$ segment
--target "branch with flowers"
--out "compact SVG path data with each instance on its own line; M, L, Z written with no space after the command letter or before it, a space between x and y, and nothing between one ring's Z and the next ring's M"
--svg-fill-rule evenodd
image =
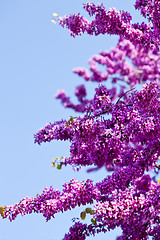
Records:
M78 117L71 116L69 120L63 120L48 124L34 135L35 143L40 144L54 140L64 140L70 142L70 148L69 157L57 158L57 169L71 164L77 171L83 166L89 166L88 172L105 167L107 172L113 172L102 181L95 184L90 179L80 182L74 179L64 184L62 191L54 190L52 186L44 189L43 193L34 197L23 198L18 204L0 207L1 218L8 218L11 222L19 215L31 214L35 212L43 214L47 221L55 217L56 213L70 210L78 206L91 204L80 215L82 221L76 220L64 237L65 240L78 239L84 239L88 236L120 227L123 234L116 239L131 239L135 240L144 239L160 239L160 181L158 181L160 148L160 56L159 52L160 38L160 0L145 1L137 0L135 6L148 21L148 23L131 23L132 17L128 12L118 11L114 8L106 10L103 4L97 5L90 3L84 4L84 8L94 20L90 21L79 14L73 14L62 17L54 13L53 23L57 22L68 29L71 36L75 37L85 33L96 36L100 34L119 35L119 40L116 46L109 51L105 51L93 56L89 61L89 70L81 67L74 69L74 73L79 75L85 81L91 81L98 82L93 99L88 99L85 86L83 84L75 88L75 94L80 104L72 103L64 90L60 90L56 96L64 106L82 114ZM82 223L88 213L93 216L89 225ZM99 70L99 65L105 67L105 73ZM141 90L134 88L141 83ZM51 166L55 166L54 160ZM154 176L150 176L154 170Z

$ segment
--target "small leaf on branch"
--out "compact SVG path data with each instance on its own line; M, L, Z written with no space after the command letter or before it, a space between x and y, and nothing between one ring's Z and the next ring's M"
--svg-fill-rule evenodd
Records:
M93 225L96 225L97 224L96 219L92 218L91 221Z
M90 208L86 208L85 212L86 210L86 213L93 214L94 214L94 210L93 210Z
M68 128L72 122L73 124L74 119L78 118L76 117L70 116L70 119L65 123Z
M55 17L50 21L53 22L55 25L57 20L58 20L58 16L60 16L56 13L53 13L53 17Z
M56 20L54 19L52 19L51 22L55 24L56 24Z
M82 220L85 220L86 216L86 212L84 211L82 212L81 212L80 216Z
M57 169L61 170L60 169L62 168L62 165L61 164L57 164Z
M55 162L53 160L52 165L52 167L56 168L55 167Z
M53 13L54 18L55 17L56 17L60 16L56 13Z
M2 217L5 217L5 212L4 214L5 208L6 207L1 206L0 209L0 213Z
M70 116L70 122L73 122L74 118L75 118L77 117Z

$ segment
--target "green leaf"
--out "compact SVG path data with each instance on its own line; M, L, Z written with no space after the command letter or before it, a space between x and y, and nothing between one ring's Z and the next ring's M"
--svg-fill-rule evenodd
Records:
M83 221L86 217L86 212L84 211L82 212L81 212L80 216Z

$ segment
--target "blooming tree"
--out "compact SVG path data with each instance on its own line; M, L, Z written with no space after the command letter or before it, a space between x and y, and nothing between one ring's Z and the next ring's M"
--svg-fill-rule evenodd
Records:
M68 183L64 183L62 191L54 190L53 187L45 188L42 194L37 196L24 198L14 205L0 207L1 218L7 218L11 221L15 219L18 214L42 213L47 221L55 217L55 213L66 211L81 205L92 205L80 213L81 221L75 221L64 238L65 240L74 239L82 240L91 235L121 227L123 234L116 239L149 239L149 235L154 239L160 239L160 184L157 175L160 169L159 161L160 151L160 56L159 52L160 38L160 0L137 0L135 6L148 21L131 24L132 16L127 12L113 9L106 10L103 4L96 5L91 3L84 4L84 8L92 18L91 22L79 14L60 17L55 13L53 22L58 21L61 26L67 28L71 36L75 37L85 33L92 35L107 34L120 36L116 46L109 51L101 52L90 59L89 64L89 71L84 68L77 68L73 71L86 81L99 82L92 99L86 98L86 90L84 85L77 86L74 92L80 104L73 104L62 89L55 97L61 101L64 106L82 114L78 117L71 116L69 120L63 120L48 124L34 135L35 143L39 144L53 140L67 140L71 142L69 157L58 158L52 164L58 168L72 164L74 169L79 170L81 166L91 166L87 171L95 171L104 166L107 172L112 172L102 181L95 184L90 179L80 182L73 179ZM92 215L91 221L89 225L83 223L87 213ZM98 65L105 66L105 73L99 70ZM136 85L141 85L140 91L135 89ZM107 81L106 85L100 83Z

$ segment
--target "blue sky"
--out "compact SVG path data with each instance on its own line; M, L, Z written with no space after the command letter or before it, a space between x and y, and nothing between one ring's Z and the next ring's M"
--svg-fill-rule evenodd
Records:
M79 172L74 172L70 166L59 171L51 167L52 158L64 156L68 156L69 152L69 143L65 142L53 142L40 145L34 145L33 135L39 128L43 127L49 122L53 122L57 120L68 119L71 115L75 116L74 112L63 108L58 100L53 98L58 89L64 88L68 95L70 95L74 102L74 87L85 82L72 73L72 69L76 67L83 66L87 67L88 60L92 55L97 53L102 50L108 50L116 44L116 37L104 36L95 37L86 35L76 38L70 37L67 30L56 24L51 23L52 13L55 12L62 16L71 13L85 13L82 7L83 1L63 0L13 0L0 0L0 29L1 33L0 44L0 85L1 89L0 100L0 108L1 112L0 123L1 128L0 139L0 206L14 204L24 197L29 196L34 196L38 193L40 194L44 188L52 185L56 189L60 189L63 184L73 178L80 180L90 178L99 181L105 177L107 173L103 169L96 173L87 174L85 169ZM22 217L18 216L16 220L10 223L8 219L0 220L0 240L61 240L72 224L71 219L74 217L79 217L81 210L78 208L71 212L57 214L56 218L46 223L44 218L39 214L33 214ZM119 10L127 10L132 13L134 12L134 22L141 21L140 14L132 6L135 1L121 1L111 0L103 2L106 8L115 7ZM86 84L89 96L93 95L93 88L97 85L88 83ZM115 239L118 232L109 234L108 239ZM96 236L96 239L106 239L107 235ZM95 0L94 3L100 2Z

